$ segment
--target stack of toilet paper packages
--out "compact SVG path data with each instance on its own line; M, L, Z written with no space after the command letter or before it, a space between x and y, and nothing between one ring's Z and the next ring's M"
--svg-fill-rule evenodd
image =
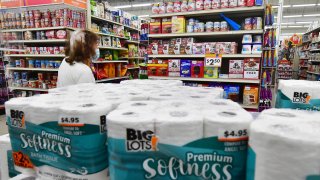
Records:
M262 112L258 119L253 122L250 127L250 134L247 170L247 180L320 180L320 112L315 112L287 109L270 109Z
M32 176L42 180L57 180L66 179L81 180L85 179L90 180L105 179L109 177L108 172L109 162L108 158L114 151L109 152L108 147L111 142L107 141L107 130L112 130L112 124L108 128L106 116L119 107L126 111L134 105L138 108L131 108L139 113L144 113L142 118L134 123L152 117L156 114L160 114L162 118L157 121L153 118L151 119L159 125L152 125L151 131L169 135L154 141L153 149L156 153L161 146L162 141L164 146L170 146L167 142L172 138L172 145L185 145L204 137L203 126L204 121L200 112L216 106L216 104L233 109L240 109L239 113L244 111L235 103L221 99L223 95L223 90L219 88L208 88L188 87L182 86L182 81L160 81L143 80L129 82L125 81L121 84L83 84L51 90L49 94L23 98L15 98L5 103L6 115L12 149L12 153L1 153L1 159L7 159L11 154L14 167L9 167L27 176ZM243 167L229 169L228 165L224 169L216 166L217 172L235 175L239 174ZM180 109L172 113L174 118L181 121L177 124L171 125L167 118L171 117L170 112L170 107ZM172 136L173 130L175 133L190 132L187 137L185 133L182 139L177 134L177 137ZM1 165L1 172L7 175L9 171L6 164ZM144 139L149 137L148 133L141 132L137 138ZM124 124L118 126L131 127L131 122L127 122L120 119ZM134 141L128 152L137 148ZM220 152L212 151L212 148L205 148L209 152L219 154ZM147 108L139 108L143 103L148 103ZM150 142L142 144L144 149ZM229 164L234 160L224 160ZM135 101L133 105L124 104ZM115 138L124 138L122 134ZM137 126L136 131L143 131ZM180 124L190 129L185 129ZM186 126L190 121L190 127ZM153 129L157 126L161 129ZM190 131L196 127L195 131ZM167 127L172 129L165 130Z
M284 108L299 109L316 111L320 111L320 82L315 81L295 80L280 80L278 88L277 96L276 101L276 108Z

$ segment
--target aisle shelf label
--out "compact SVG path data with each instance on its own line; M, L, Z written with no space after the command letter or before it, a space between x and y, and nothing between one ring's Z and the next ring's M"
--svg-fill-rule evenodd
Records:
M206 54L205 57L205 66L208 67L221 67L222 61L222 55L220 54Z
M60 116L58 122L59 126L70 127L81 127L85 125L83 124L85 123L81 122L82 118L78 116Z

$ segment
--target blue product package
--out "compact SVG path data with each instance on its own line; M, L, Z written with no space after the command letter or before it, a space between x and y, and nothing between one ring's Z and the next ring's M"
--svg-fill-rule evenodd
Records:
M230 86L232 85L228 86L230 85L224 87L224 98L226 99L230 99L236 102L240 101L239 100L240 87L238 86Z
M263 0L255 0L255 5L258 6L262 6L263 4Z
M28 80L28 72L22 72L21 75L22 79L24 80Z
M41 61L39 60L35 60L35 68L41 68Z
M191 60L181 60L180 63L180 76L183 77L191 77Z

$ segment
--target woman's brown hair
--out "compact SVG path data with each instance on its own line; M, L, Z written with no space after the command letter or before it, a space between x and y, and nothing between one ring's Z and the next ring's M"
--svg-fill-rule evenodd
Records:
M94 56L96 55L95 48L98 41L98 36L92 32L87 30L78 30L74 32L73 32L67 44L66 51L66 57L67 55L66 62L68 62L71 66L75 62L81 62L88 65L90 64L90 59Z

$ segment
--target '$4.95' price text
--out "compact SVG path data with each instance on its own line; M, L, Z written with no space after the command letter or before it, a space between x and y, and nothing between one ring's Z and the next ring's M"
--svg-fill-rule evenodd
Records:
M224 132L224 137L227 138L239 138L248 136L247 129L242 129L244 130L233 131L235 130L228 131L228 130Z

